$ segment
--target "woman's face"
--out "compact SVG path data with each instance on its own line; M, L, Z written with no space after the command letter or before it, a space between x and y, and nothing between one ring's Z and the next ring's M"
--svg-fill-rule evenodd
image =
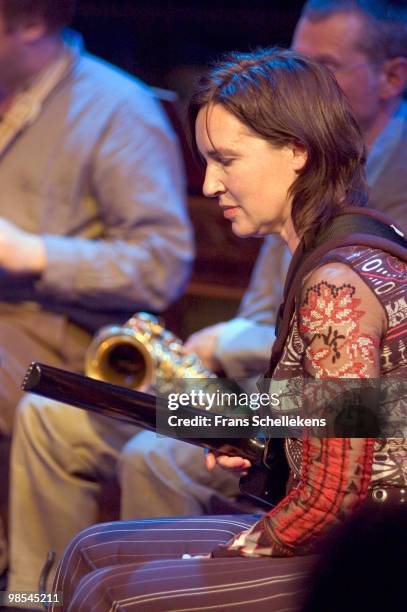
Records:
M288 191L306 160L306 153L294 146L275 147L247 127L221 105L216 104L203 107L199 112L196 123L196 140L198 148L206 163L206 171L203 192L207 197L217 197L224 216L231 221L233 232L240 237L261 236L271 233L284 233L284 227L291 223L291 198Z

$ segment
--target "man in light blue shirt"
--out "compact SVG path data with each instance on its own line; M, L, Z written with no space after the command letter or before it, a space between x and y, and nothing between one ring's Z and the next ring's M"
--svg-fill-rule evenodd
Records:
M185 206L184 174L178 143L166 117L149 88L140 81L86 52L79 35L62 29L72 17L75 1L33 0L29 3L0 1L0 438L11 433L15 409L21 396L20 383L31 360L43 361L71 370L82 370L84 353L95 330L108 322L125 322L136 310L162 311L181 294L191 270L193 254L192 233ZM112 468L112 458L106 462L105 444L119 450L135 429L120 423L95 421L67 406L32 406L32 413L37 415L37 433L31 421L28 439L41 438L66 455L72 470L84 471L92 458L100 471ZM11 524L24 542L24 530L41 537L36 521L47 530L53 520L17 501L17 509L11 511ZM39 567L43 562L42 550L36 556L34 544L31 560L21 551L23 583L35 591ZM16 477L12 490L12 504L19 486L34 466L29 460L24 466L15 461ZM67 504L72 515L85 516L69 495L55 493L56 506ZM51 489L38 469L39 488L48 496ZM4 539L0 538L0 575L5 562ZM59 531L70 521L60 513ZM32 583L25 575L26 568L36 576ZM57 438L57 420L62 441ZM31 529L27 518L35 519Z

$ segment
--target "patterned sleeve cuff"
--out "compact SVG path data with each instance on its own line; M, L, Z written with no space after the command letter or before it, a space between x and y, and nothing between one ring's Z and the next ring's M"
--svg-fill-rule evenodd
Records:
M231 541L226 544L217 546L212 553L212 557L233 557L237 556L254 557L262 556L263 553L257 548L257 542L259 530L258 523L256 523L251 528L242 532L234 537ZM264 554L271 555L270 551Z

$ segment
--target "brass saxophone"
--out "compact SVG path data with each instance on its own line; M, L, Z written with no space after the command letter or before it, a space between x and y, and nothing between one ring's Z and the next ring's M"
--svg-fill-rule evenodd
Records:
M111 325L100 328L89 346L85 359L85 368L87 376L103 381L137 390L163 395L176 391L181 392L186 388L185 379L207 379L216 378L215 374L203 366L197 355L185 353L181 339L166 329L157 317L148 313L141 312L135 314L123 325Z

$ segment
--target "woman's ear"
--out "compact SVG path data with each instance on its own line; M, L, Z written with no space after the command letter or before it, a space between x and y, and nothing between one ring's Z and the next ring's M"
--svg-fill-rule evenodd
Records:
M304 167L308 159L308 153L306 149L303 145L296 143L291 143L293 169L297 172L301 171Z

